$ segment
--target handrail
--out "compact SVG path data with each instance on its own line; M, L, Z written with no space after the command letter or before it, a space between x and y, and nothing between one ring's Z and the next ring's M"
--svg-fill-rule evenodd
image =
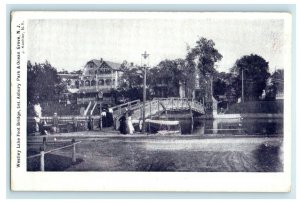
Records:
M93 107L90 113L91 117L93 113L96 106L97 106L97 102L95 102Z
M90 101L85 111L84 110L84 115L87 115L87 113L91 105L91 101Z
M135 100L122 104L121 104L110 108L114 110L115 109L117 109L121 107L121 108L129 105L134 103L138 103L141 101L139 100Z

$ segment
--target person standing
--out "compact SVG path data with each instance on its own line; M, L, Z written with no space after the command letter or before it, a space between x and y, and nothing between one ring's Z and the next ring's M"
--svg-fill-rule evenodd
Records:
M113 117L113 110L110 108L109 107L107 114L107 121L108 127L114 126L113 125L114 122Z
M132 116L131 118L132 112L130 112L132 111L128 112L128 117L127 121L128 131L129 134L133 134L134 130L134 128L132 122Z
M89 115L88 122L88 129L89 131L93 130L93 118L90 116Z
M55 112L53 116L53 132L55 133L59 132L58 126L59 124L59 119L56 112Z
M126 113L125 113L120 117L119 121L120 123L119 130L121 134L127 134L127 124Z
M73 117L73 128L74 132L77 132L78 130L78 121L76 117Z
M108 127L107 124L107 110L105 109L101 112L102 126L104 127Z

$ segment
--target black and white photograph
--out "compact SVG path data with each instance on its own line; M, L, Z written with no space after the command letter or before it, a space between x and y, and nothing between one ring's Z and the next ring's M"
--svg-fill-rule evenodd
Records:
M289 116L290 86L288 79L291 67L291 50L290 15L286 13L230 13L172 12L76 12L72 13L60 12L14 12L11 18L17 22L12 22L12 55L15 80L13 86L12 97L17 128L12 138L12 172L21 167L24 173L43 176L59 174L63 177L81 172L79 176L84 179L86 172L117 174L124 172L144 176L148 174L171 175L200 174L207 177L223 175L255 175L272 179L271 175L278 176L289 172L290 168L289 148L290 144Z

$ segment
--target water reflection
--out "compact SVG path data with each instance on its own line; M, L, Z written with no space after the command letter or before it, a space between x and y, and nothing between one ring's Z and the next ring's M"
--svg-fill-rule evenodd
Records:
M282 136L283 132L283 119L219 119L211 120L199 119L195 119L193 123L191 119L179 119L182 131L182 134L205 135L208 136L218 135L227 136L231 135L236 136L244 135L247 136L255 135L254 136L260 135L269 136Z

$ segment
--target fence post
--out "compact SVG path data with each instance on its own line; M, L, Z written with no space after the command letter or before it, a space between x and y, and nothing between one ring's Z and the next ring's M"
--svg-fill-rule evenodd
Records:
M45 171L45 159L44 161L45 155L44 148L42 145L40 148L40 171Z
M152 102L150 100L150 120L152 117L152 113L151 104Z
M103 128L102 119L102 115L100 113L99 124L99 129L102 130Z
M73 145L72 159L72 163L76 163L76 147L75 140L73 137L72 141Z
M43 137L43 147L45 151L46 149L46 137Z
M73 137L72 141L73 145L72 159L72 163L76 163L76 147L75 140Z
M116 117L113 117L114 129L117 130L118 130L116 124L117 126L116 121L117 120Z

